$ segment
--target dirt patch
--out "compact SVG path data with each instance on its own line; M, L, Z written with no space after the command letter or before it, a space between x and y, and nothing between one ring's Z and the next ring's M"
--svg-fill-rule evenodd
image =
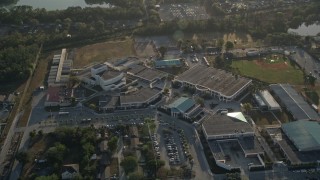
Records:
M74 68L82 68L91 64L103 62L110 60L110 59L126 57L135 55L133 43L132 39L127 39L123 41L111 41L100 43L90 45L79 48L75 50L75 54L76 54L75 58L73 62Z
M287 62L281 62L269 63L263 60L254 60L254 63L259 66L266 68L280 70L287 69L288 67L288 66Z

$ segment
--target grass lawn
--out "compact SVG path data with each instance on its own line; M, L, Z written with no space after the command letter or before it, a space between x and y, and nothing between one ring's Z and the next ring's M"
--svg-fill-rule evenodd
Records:
M274 113L280 121L282 123L286 123L290 122L290 120L288 116L285 112L276 112Z
M73 62L74 68L81 68L90 64L98 62L104 62L108 60L108 59L126 57L135 55L133 43L132 39L127 39L123 41L111 41L100 43L89 45L79 48L77 48L75 52L76 54Z
M255 78L268 83L287 83L296 85L300 85L304 83L303 79L303 75L302 71L298 69L298 68L291 65L289 61L285 61L281 59L272 62L268 59L266 60L245 60L233 61L232 63L232 67L236 69L240 72L240 74L245 76Z

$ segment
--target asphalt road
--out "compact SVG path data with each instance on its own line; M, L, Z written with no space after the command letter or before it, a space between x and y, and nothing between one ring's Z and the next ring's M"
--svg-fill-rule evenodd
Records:
M320 83L320 62L319 62L306 52L302 49L295 47L288 47L288 50L296 53L291 54L290 57L298 64L303 68L305 69L305 73L308 74L310 73L314 75L318 80Z

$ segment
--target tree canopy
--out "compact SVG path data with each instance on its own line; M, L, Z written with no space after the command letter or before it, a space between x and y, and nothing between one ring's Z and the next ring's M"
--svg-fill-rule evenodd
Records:
M137 161L136 157L132 156L129 156L125 157L123 161L122 161L120 165L124 168L125 172L128 173L133 172L136 168L138 164Z

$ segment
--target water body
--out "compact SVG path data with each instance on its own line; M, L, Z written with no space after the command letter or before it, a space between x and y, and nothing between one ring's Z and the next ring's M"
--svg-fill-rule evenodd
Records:
M289 34L290 33L294 33L297 34L301 36L316 36L319 32L320 34L320 23L315 23L311 25L306 26L304 22L302 25L301 25L296 29L288 29Z
M78 6L83 8L88 7L95 7L112 8L113 6L109 4L95 4L91 5L86 3L85 0L20 0L16 3L18 4L14 4L6 7L9 8L14 6L18 6L25 5L31 6L35 9L36 8L44 8L49 11L50 10L61 10L66 9L69 7L74 7Z

